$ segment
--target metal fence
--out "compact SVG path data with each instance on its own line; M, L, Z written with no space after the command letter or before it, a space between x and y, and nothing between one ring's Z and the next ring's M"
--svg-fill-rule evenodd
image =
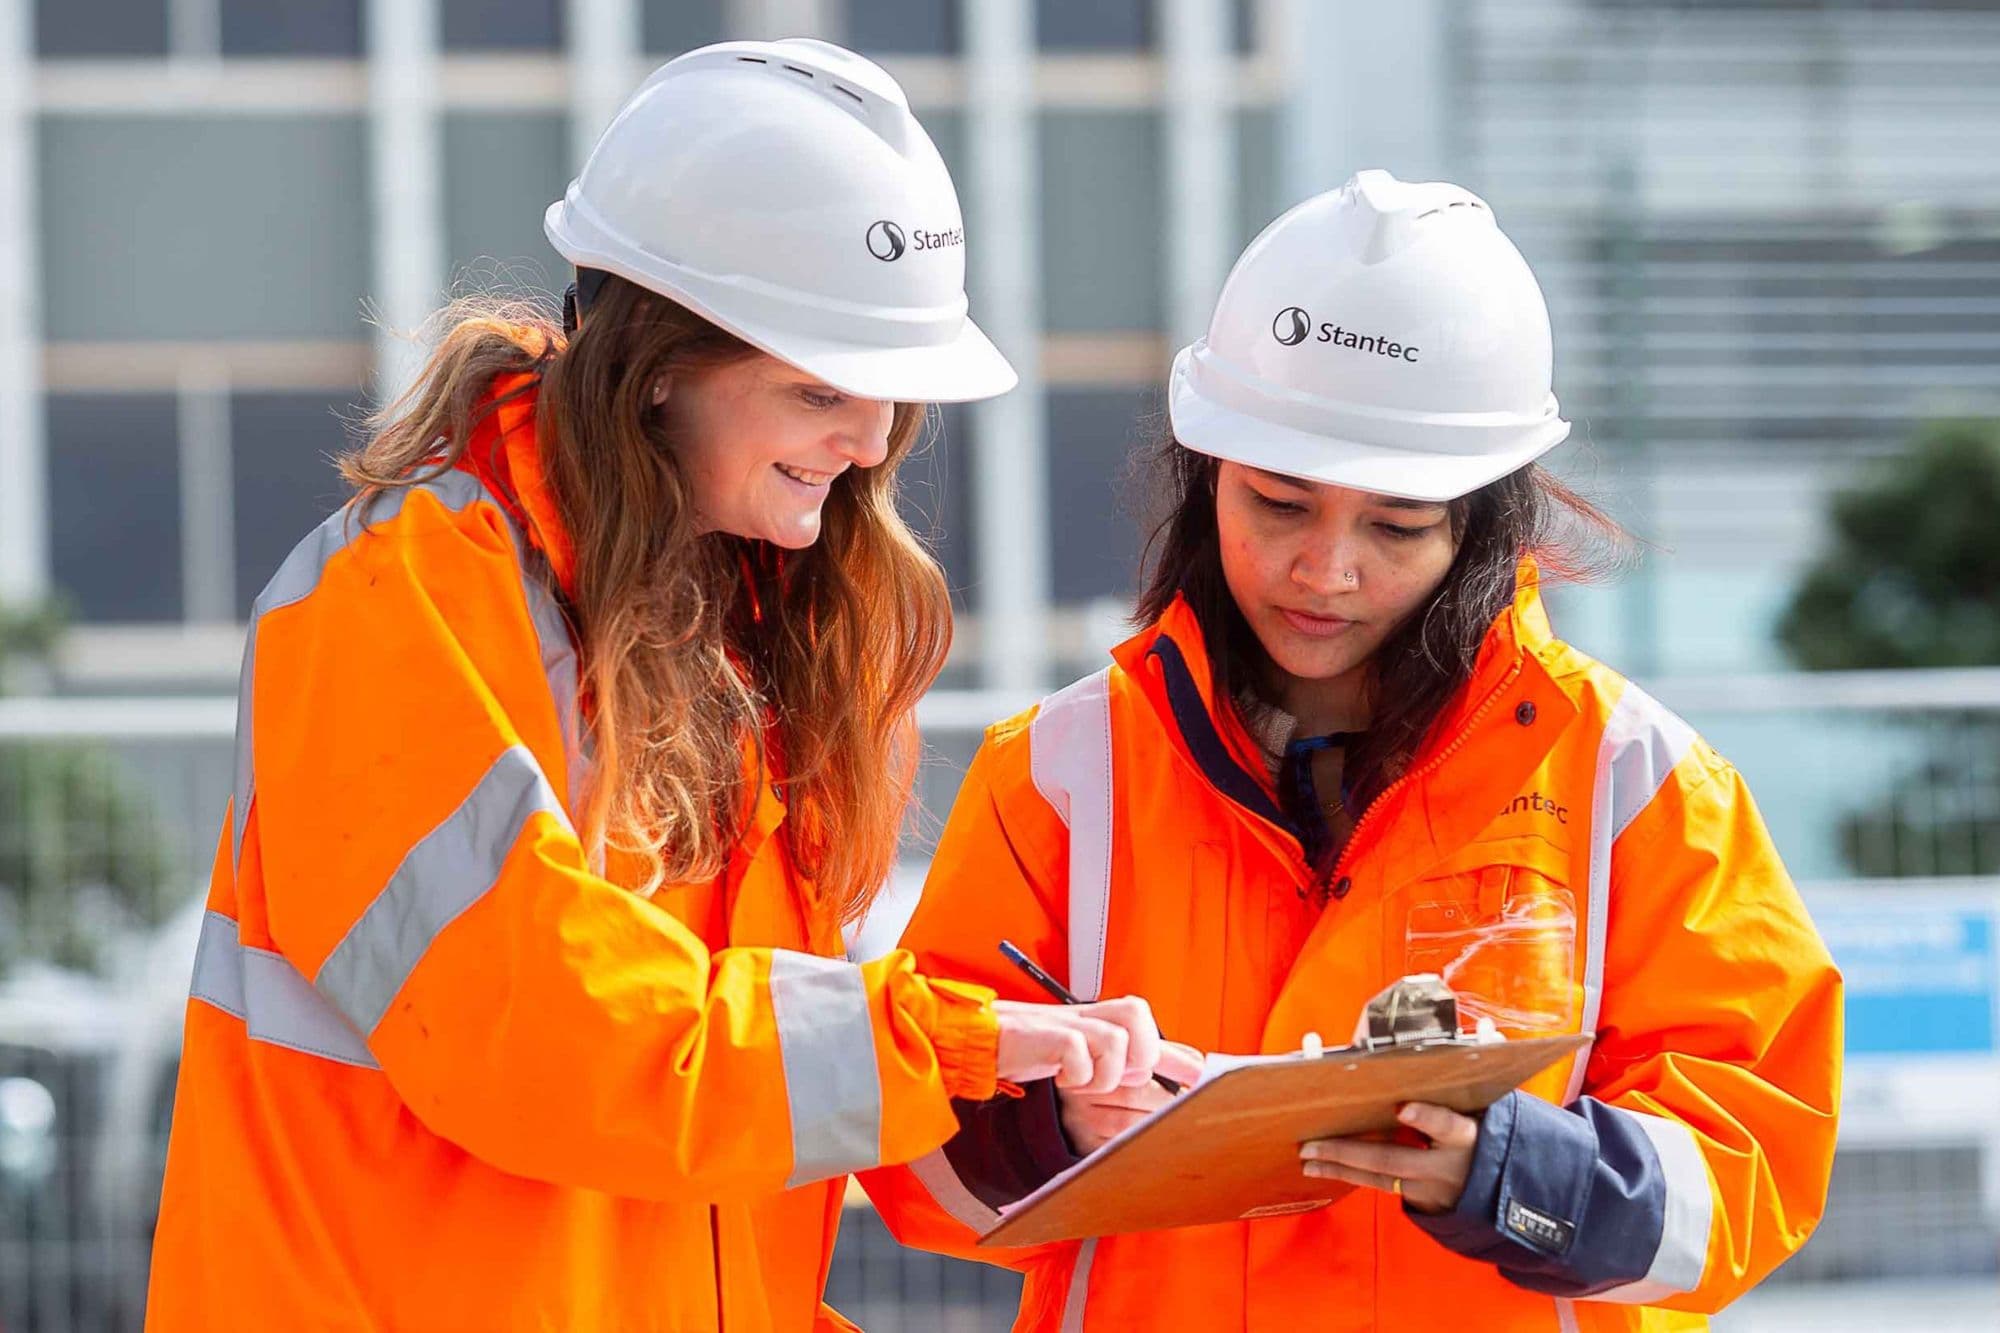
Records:
M112 1330L138 1327L199 897L233 775L233 704L215 699L105 700L0 700L0 1331ZM1655 683L1653 689L1740 763L1801 879L1993 873L2000 848L2000 671L1835 674ZM2000 1109L1969 1115L1966 1134L1919 1143L1846 1144L1837 1162L1829 1214L1815 1238L1772 1285L1874 1278L1969 1277L2000 1270L2000 1238L1992 1208ZM864 1206L851 1210L835 1260L829 1299L872 1331L1004 1328L1010 1323L1019 1281L1011 1274L902 1250ZM931 754L920 784L931 817L912 828L911 861L861 945L870 950L893 938L913 899L924 855L985 725L1030 700L1009 695L939 691L921 710Z

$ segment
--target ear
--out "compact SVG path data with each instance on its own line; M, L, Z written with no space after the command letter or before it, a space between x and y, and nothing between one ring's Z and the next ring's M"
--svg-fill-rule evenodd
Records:
M654 407L662 406L670 394L672 383L671 377L663 375L654 382L651 394L651 402Z

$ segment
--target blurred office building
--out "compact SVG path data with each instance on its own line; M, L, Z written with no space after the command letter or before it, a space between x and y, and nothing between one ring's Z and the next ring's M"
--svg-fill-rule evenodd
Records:
M0 1191L0 1331L129 1326L186 977L180 939L229 791L233 699L246 610L290 546L344 496L329 459L422 358L410 336L452 292L558 293L567 279L540 226L608 116L653 65L725 37L819 36L858 48L895 74L952 168L965 207L973 313L1023 372L1017 393L941 414L933 446L907 469L910 510L936 539L963 614L951 669L927 705L926 804L941 817L982 726L1095 665L1123 632L1140 542L1127 456L1163 428L1162 387L1173 349L1199 334L1232 257L1284 208L1367 167L1460 182L1485 197L1544 282L1554 322L1558 392L1576 433L1552 461L1648 545L1621 580L1552 597L1558 632L1649 685L1742 766L1856 987L1849 1123L1827 1224L1766 1293L1853 1279L1916 1281L1982 1308L2000 1266L1999 945L2000 671L1798 673L1774 629L1827 532L1827 502L1937 419L2000 417L2000 0L330 0L0 0L0 607L65 606L70 623L47 660L0 661L1 829L0 1177L39 1132L61 1152ZM844 1240L832 1300L871 1329L1007 1326L1012 1278L903 1254L859 1211ZM8 798L7 765L67 753L86 806ZM79 902L98 903L110 944L75 943Z

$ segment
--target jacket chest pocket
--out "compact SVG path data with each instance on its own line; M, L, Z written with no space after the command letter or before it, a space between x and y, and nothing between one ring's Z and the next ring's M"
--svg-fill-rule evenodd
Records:
M1468 1027L1486 1017L1509 1037L1574 1032L1580 1007L1577 979L1577 904L1574 892L1544 869L1496 861L1453 875L1416 882L1402 894L1402 972L1438 974L1459 998L1461 1022Z

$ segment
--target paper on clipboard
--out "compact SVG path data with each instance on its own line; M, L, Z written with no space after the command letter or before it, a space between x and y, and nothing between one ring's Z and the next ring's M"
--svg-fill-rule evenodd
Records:
M1296 1151L1304 1140L1395 1129L1395 1108L1410 1100L1434 1102L1467 1113L1480 1110L1587 1041L1580 1034L1493 1042L1456 1037L1302 1054L1219 1058L1200 1086L1132 1126L1010 1208L978 1242L986 1248L1232 1221L1306 1211L1332 1203L1351 1187L1304 1176Z

